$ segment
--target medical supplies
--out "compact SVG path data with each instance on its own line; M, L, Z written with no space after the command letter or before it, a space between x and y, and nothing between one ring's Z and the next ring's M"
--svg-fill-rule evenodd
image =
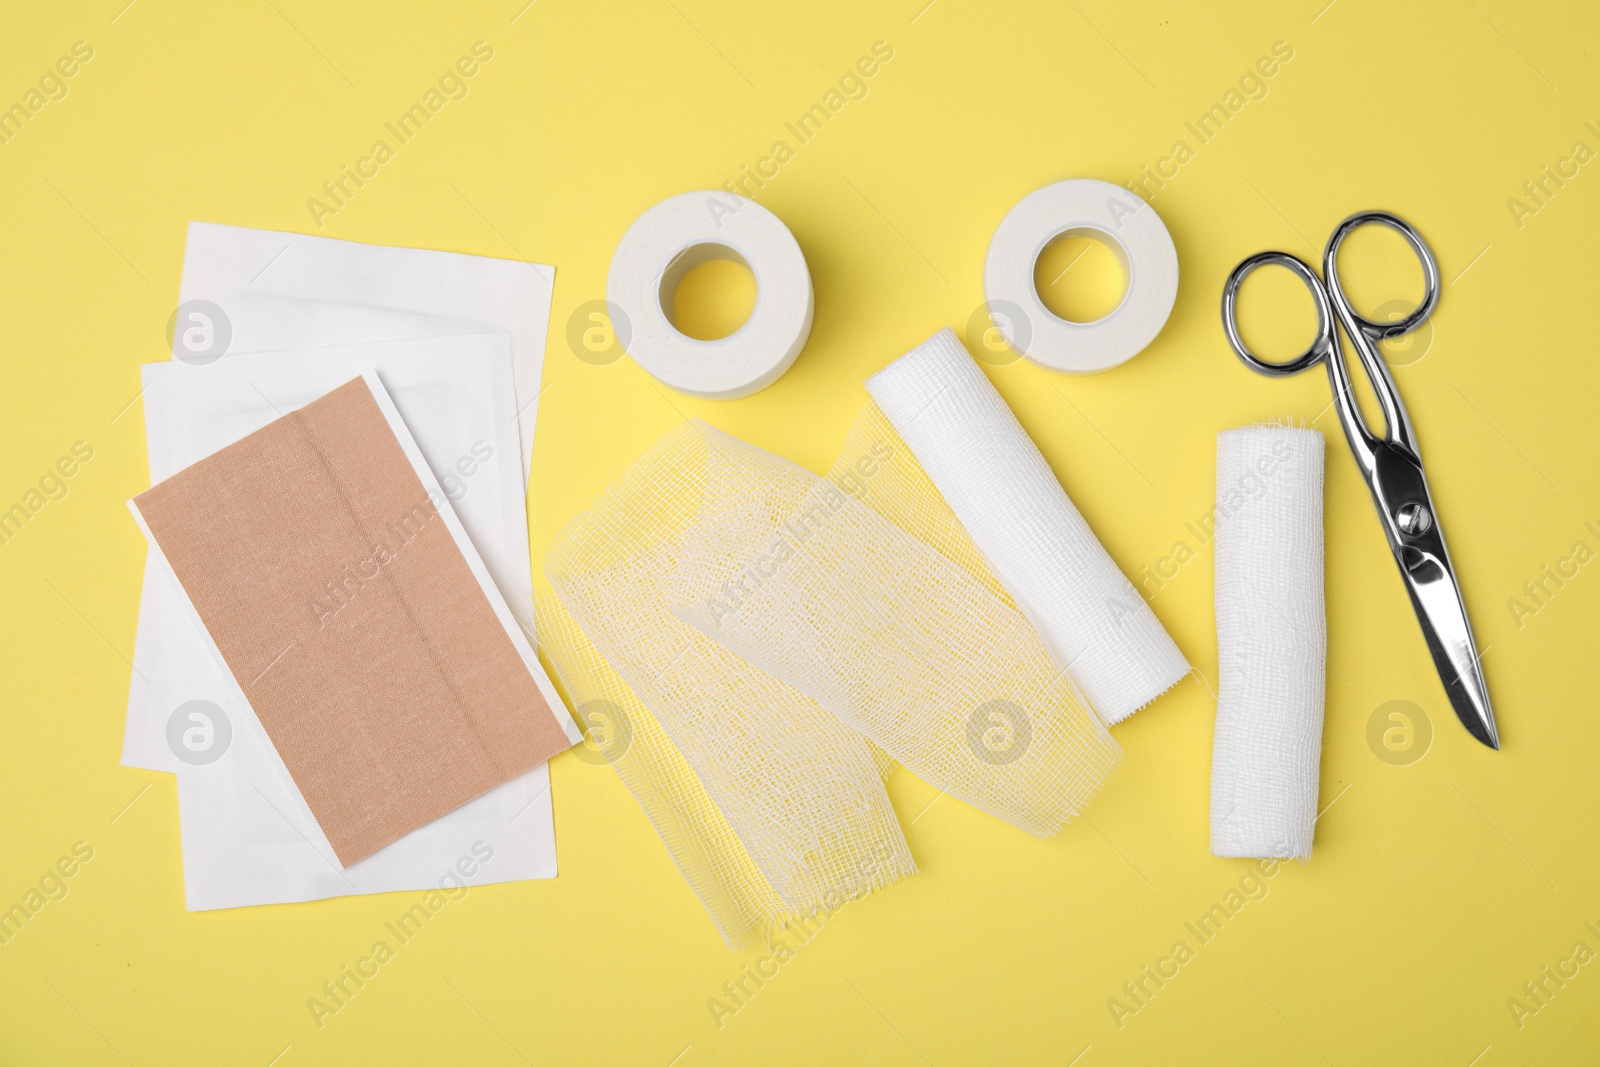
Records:
M531 635L533 608L523 481L535 417L553 271L543 265L415 249L376 246L304 235L195 223L189 229L180 306L174 317L174 359L145 367L143 397L152 482L158 482L370 369L396 393L395 405L514 615ZM437 888L442 876L473 884L556 876L556 857L549 770L543 763L346 868L342 866L253 712L213 653L169 569L153 551L146 568L123 754L127 765L176 772L186 900L191 910L303 901L350 894ZM466 875L450 872L474 847L493 855ZM362 579L340 571L323 577L361 597Z
M482 826L536 815L487 880L554 874L546 761L589 732L583 758L615 767L731 946L750 944L783 922L892 885L918 870L884 780L899 765L949 796L1043 838L1081 813L1122 758L1108 730L1189 673L1186 658L1096 537L984 371L945 328L867 379L870 397L824 476L692 419L669 432L557 537L544 562L555 595L534 599L522 505L550 290L546 268L196 224L173 333L176 361L146 369L153 487L132 505L152 544L124 760L179 770L190 908L221 907L429 885ZM1326 632L1322 601L1322 438L1314 430L1269 426L1228 432L1218 440L1217 574L1220 692L1213 760L1212 851L1220 856L1309 857L1317 806ZM1421 238L1392 215L1348 219L1329 242L1323 283L1297 259L1271 252L1242 263L1224 292L1225 332L1244 361L1276 375L1327 362L1339 406L1443 671L1472 640L1434 591L1455 589L1404 411L1373 346L1425 319L1437 297L1437 270ZM813 317L811 281L797 241L771 212L733 193L687 193L647 209L617 245L607 286L613 327L636 363L665 384L702 398L739 398L776 381L805 347ZM1043 367L1087 373L1131 359L1161 331L1177 293L1176 250L1155 211L1117 186L1079 179L1045 187L1021 201L996 230L986 266L987 311L1010 345ZM1422 259L1429 286L1421 308L1396 325L1362 320L1339 289L1335 257L1342 236L1367 221L1398 228ZM1233 310L1240 281L1267 262L1290 267L1311 287L1321 323L1317 343L1288 365L1265 364L1243 347ZM1128 295L1104 320L1070 324L1043 308L1032 273L1043 247L1064 234L1106 240L1128 273ZM691 340L674 325L673 292L689 269L720 256L748 266L759 291L750 321L720 341ZM1335 313L1355 341L1390 423L1384 440L1359 423L1332 324ZM1496 740L1476 663L1456 667L1457 709L1481 740ZM539 640L572 701L572 719L527 641L536 611Z
M867 389L977 547L989 567L1105 722L1117 723L1174 685L1190 667L1143 599L1105 551L1003 399L948 328L868 379Z
M1500 744L1479 654L1406 408L1378 343L1401 336L1419 328L1433 312L1440 294L1439 270L1431 250L1415 228L1393 214L1371 211L1354 214L1336 226L1324 250L1322 278L1300 259L1284 252L1261 252L1239 263L1225 283L1222 304L1224 331L1237 356L1255 371L1270 376L1287 376L1323 363L1345 434L1370 493L1447 696L1461 723L1480 743L1497 750ZM1405 239L1422 268L1425 294L1416 308L1395 321L1376 322L1356 312L1345 292L1337 261L1342 243L1356 230L1371 224L1390 229ZM1239 289L1251 272L1269 264L1286 268L1308 287L1316 309L1319 329L1303 354L1283 364L1262 360L1249 349L1238 330L1237 305ZM1373 432L1359 409L1340 339L1340 328L1351 341L1384 416L1385 428L1381 437Z
M253 711L342 866L349 866L546 761L581 738L379 379L370 371L161 481L130 503L144 533L169 567L249 711Z
M990 241L983 279L990 317L1012 347L1037 364L1058 371L1089 373L1116 367L1144 349L1162 329L1174 305L1178 282L1178 260L1172 239L1153 207L1123 187L1097 180L1075 179L1051 184L1024 197L1003 219ZM1110 315L1083 324L1059 318L1044 305L1035 280L1035 266L1047 245L1059 237L1084 236L1106 243L1120 262L1127 280L1127 293Z
M1310 858L1318 802L1325 690L1326 644L1323 562L1323 438L1316 430L1270 425L1229 430L1218 435L1215 608L1218 640L1218 701L1212 761L1210 810L1212 854L1225 857Z
M708 191L681 194L660 202L642 214L625 233L612 258L607 287L608 298L620 320L612 325L628 334L627 352L641 367L664 384L695 396L727 400L755 393L776 381L793 364L809 337L813 316L812 284L802 252L791 233L775 215L753 201L733 193ZM754 276L758 297L749 319L730 336L714 340L693 339L676 328L671 309L678 284L691 269L712 259L729 259L746 266Z
M814 909L826 895L878 889L916 870L873 770L880 751L944 792L1039 836L1052 835L1085 806L1121 758L1101 715L1122 717L1164 691L1189 669L1182 656L1095 539L997 393L947 329L868 381L876 402L862 410L830 472L821 477L697 421L672 430L557 537L545 565L561 604L540 607L543 646L579 707L627 724L628 743L606 757L628 783L729 942L740 944L783 914ZM1084 696L1085 678L1092 679L1110 711Z

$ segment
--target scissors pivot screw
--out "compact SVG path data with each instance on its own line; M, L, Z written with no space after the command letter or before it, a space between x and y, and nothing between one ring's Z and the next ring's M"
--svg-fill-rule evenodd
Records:
M1433 524L1432 516L1428 508L1422 503L1413 502L1403 505L1398 511L1396 517L1397 524L1402 533L1413 536L1427 532Z

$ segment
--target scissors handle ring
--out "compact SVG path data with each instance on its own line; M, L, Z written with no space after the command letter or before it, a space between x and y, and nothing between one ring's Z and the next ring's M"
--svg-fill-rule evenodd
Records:
M1367 211L1354 214L1340 223L1331 236L1324 254L1324 275L1329 292L1340 313L1359 326L1363 332L1375 342L1404 335L1419 327L1436 307L1440 294L1440 278L1438 264L1430 248L1415 228L1397 216L1383 211ZM1357 229L1371 224L1381 225L1396 231L1407 241L1423 268L1425 288L1423 299L1411 313L1396 321L1377 322L1359 314L1345 295L1339 276L1337 257L1343 241Z
M1327 290L1322 281L1309 266L1297 257L1284 252L1266 251L1248 257L1235 268L1225 283L1222 299L1222 319L1229 343L1236 355L1248 366L1259 373L1270 376L1289 376L1314 366L1330 355L1333 338L1332 318L1333 312ZM1318 319L1317 334L1306 350L1295 358L1281 363L1264 360L1251 352L1240 334L1236 308L1239 289L1246 278L1258 268L1271 265L1284 267L1296 275L1306 284L1313 298Z

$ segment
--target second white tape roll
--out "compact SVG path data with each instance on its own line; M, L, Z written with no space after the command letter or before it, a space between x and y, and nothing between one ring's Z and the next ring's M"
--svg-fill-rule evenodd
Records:
M635 361L660 382L691 395L719 400L747 396L775 382L790 366L807 342L813 318L813 289L803 255L791 232L774 214L749 199L724 192L706 191L680 194L660 202L642 214L625 233L612 258L608 280L608 300L625 315L631 338L626 348ZM748 320L728 337L707 341L690 338L675 327L670 310L677 285L694 266L718 258L744 263L754 275L758 295Z
M1010 346L1035 363L1058 371L1091 374L1126 362L1150 343L1163 327L1175 302L1178 280L1178 260L1171 236L1153 208L1127 189L1097 179L1075 179L1048 185L1026 196L1006 215L991 240L985 266L985 291L989 315ZM1044 304L1035 281L1035 266L1047 245L1062 236L1088 236L1110 246L1123 266L1128 290L1118 307L1105 317L1085 324L1056 317Z

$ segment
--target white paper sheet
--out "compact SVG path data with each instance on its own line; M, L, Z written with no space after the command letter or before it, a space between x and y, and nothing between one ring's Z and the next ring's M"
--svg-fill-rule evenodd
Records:
M420 249L372 245L301 234L192 222L187 237L180 302L202 299L218 304L229 316L232 336L229 355L335 344L484 332L506 332L510 337L523 468L531 457L535 413L555 270L548 265Z
M446 875L463 884L555 876L554 833L546 767L530 772L343 871L261 727L216 658L169 569L153 554L158 591L168 599L153 686L182 678L185 688L172 690L172 708L192 699L206 699L224 709L234 736L223 757L202 767L183 764L167 748L165 715L152 716L140 731L154 735L178 770L186 891L190 910L297 901L348 894L437 887ZM531 610L531 582L507 338L502 333L463 337L386 342L234 357L200 367L172 361L145 366L147 417L152 448L152 482L160 480L368 369L376 369L494 581L519 616Z
M188 230L180 303L206 299L222 309L231 338L223 360L240 354L312 348L360 342L503 332L510 338L517 426L524 483L531 453L554 269L545 265L416 249L376 246L312 236L194 222ZM146 567L135 646L122 764L146 769L175 771L179 765L166 746L165 719L181 704L194 679L166 674L159 652L173 623L176 601L159 566L151 560ZM531 610L507 587L507 596L518 616L531 623ZM151 466L155 469L161 444L151 439Z

